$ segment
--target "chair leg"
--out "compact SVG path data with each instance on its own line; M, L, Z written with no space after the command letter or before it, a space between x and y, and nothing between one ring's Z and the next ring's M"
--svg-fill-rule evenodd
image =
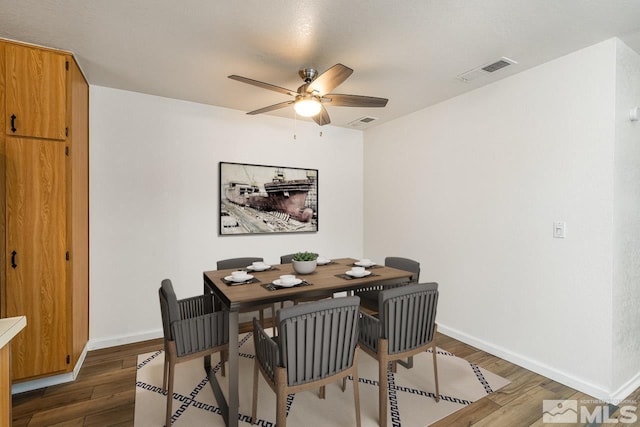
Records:
M361 427L360 401L359 396L359 378L357 368L357 352L354 359L353 370L353 374L352 372L353 379L354 399L356 415L356 427ZM343 385L346 378L344 376L343 381Z
M276 308L275 304L272 304L271 311L272 332L273 336L275 336L277 335L276 316ZM281 307L282 309L282 304L284 303L281 303Z
M387 407L388 385L388 380L387 376L389 367L389 363L387 358L388 352L388 341L385 339L379 339L378 349L379 365L379 427L387 427Z
M433 361L434 373L434 377L436 392L436 399L435 397L436 402L439 402L440 398L439 387L438 377L437 366L437 353L435 343L432 347Z
M398 360L397 363L401 365L407 369L409 369L413 368L413 356L410 356L407 360L406 362L402 360Z
M252 412L251 421L254 425L257 421L257 408L258 386L259 385L258 364L257 357L254 361L253 389L252 408Z
M276 427L286 427L286 409L287 393L283 389L279 389L276 393L277 394L276 399L277 399L276 406Z
M387 407L388 385L388 380L387 376L388 372L388 363L385 358L385 360L380 360L379 365L379 427L387 427Z
M166 351L165 351L164 357L165 356L164 364L163 381L163 390L167 390L167 382L169 366L168 355Z
M175 367L175 363L173 360L169 362L167 392L166 411L166 415L165 426L170 427L171 425L172 405Z
M326 386L321 386L319 390L319 395L320 399L325 399L326 395Z
M225 366L226 362L228 359L228 352L227 350L223 350L220 352L221 366L221 374L223 377L226 376L226 370Z
M288 390L286 386L287 382L287 377L286 368L276 366L274 375L275 381L276 405L276 427L286 427L286 406L288 394Z
M263 328L265 327L264 310L265 309L260 309L259 312L259 320L260 326L261 324Z

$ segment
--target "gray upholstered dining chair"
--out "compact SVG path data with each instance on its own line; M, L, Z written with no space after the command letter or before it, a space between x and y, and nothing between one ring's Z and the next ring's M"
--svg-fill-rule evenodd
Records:
M254 262L262 262L265 260L261 257L240 257L238 258L231 258L217 261L217 270L232 269L242 269L247 267ZM260 323L265 327L265 317L264 313L266 309L271 309L271 323L275 334L275 304L265 304L246 310L242 310L243 313L257 311L259 312Z
M409 258L397 257L385 257L385 266L386 266L406 271L413 273L409 280L409 283L418 283L420 274L420 263ZM354 295L361 297L361 307L374 312L378 309L378 296L383 287L378 285L371 286L354 291Z
M171 280L164 279L159 290L159 295L163 328L165 357L164 363L163 388L167 391L166 414L166 426L170 427L171 423L173 392L173 386L175 374L175 364L210 355L217 352L221 352L222 375L225 376L225 354L228 350L229 311L214 311L213 295L200 295L189 298L178 300L174 291Z
M287 398L289 394L324 386L342 378L344 391L346 387L346 377L352 374L357 427L361 426L357 364L357 354L359 303L359 297L346 297L319 301L286 308L278 311L277 316L279 336L273 338L267 335L255 318L253 335L255 348L254 371L254 387L252 409L252 422L257 423L257 397L260 372L276 395L276 427L285 427Z
M409 284L418 283L420 274L420 263L412 259L401 257L385 257L385 265L394 268L410 272L413 273L409 280ZM357 290L353 293L361 298L361 307L369 311L369 314L377 312L378 308L378 300L379 292L385 288L379 285L374 285L369 287ZM413 357L409 357L407 361L397 361L403 366L410 370L413 366Z
M241 257L237 258L233 258L221 260L217 261L217 268L218 270L238 268L246 268L254 262L262 262L265 260L261 257Z
M289 254L280 256L280 264L288 264L292 263L292 259L295 254L293 253Z
M379 423L380 427L386 427L387 423L388 368L391 361L395 373L397 361L426 351L431 348L433 361L435 388L435 400L439 402L439 390L437 368L437 357L435 339L437 330L436 317L438 295L438 283L425 283L388 289L380 292L379 297L378 318L361 311L359 345L365 352L378 360L379 364Z

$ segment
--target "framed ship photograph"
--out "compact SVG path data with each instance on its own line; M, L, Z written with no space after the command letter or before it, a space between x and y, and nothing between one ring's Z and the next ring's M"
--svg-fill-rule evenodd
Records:
M219 225L220 235L228 235L314 232L318 232L318 170L289 167L220 162L219 167L220 200L219 209Z

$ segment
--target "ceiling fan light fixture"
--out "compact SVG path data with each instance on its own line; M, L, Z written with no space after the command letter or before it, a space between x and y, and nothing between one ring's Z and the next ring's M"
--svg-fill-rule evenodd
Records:
M387 106L388 99L367 96L331 93L334 89L342 83L353 73L353 69L338 63L319 75L315 69L307 68L300 70L299 75L306 82L295 91L275 85L236 75L227 76L231 79L290 96L294 99L247 112L250 115L261 114L288 107L293 105L297 116L312 118L320 127L332 123L324 103L333 106L374 108Z
M294 108L297 114L303 117L311 117L317 115L321 110L321 103L314 97L311 96L307 97L303 97L297 100L294 105Z

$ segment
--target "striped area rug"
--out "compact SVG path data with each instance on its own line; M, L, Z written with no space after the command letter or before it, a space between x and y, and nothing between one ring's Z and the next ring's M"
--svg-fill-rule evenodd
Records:
M437 404L433 398L435 389L433 378L432 354L424 353L414 357L414 366L410 371L398 365L398 372L389 374L389 425L410 427L427 426L506 385L509 381L438 348L438 371L441 399ZM173 426L200 426L223 427L224 423L204 371L202 360L195 360L177 365L173 399ZM355 425L353 389L348 380L346 390L343 394L339 381L326 387L326 400L319 399L317 390L304 392L289 396L287 422L288 426L318 427ZM167 393L162 390L163 364L163 351L138 355L135 413L135 427L163 426ZM361 414L363 427L377 427L378 381L377 361L360 350L359 363ZM240 339L240 405L239 426L250 426L254 350L251 334L245 334ZM275 395L260 376L257 426L275 426ZM218 371L217 376L225 394L227 389L226 377L221 377ZM219 357L215 354L213 362L219 362Z

